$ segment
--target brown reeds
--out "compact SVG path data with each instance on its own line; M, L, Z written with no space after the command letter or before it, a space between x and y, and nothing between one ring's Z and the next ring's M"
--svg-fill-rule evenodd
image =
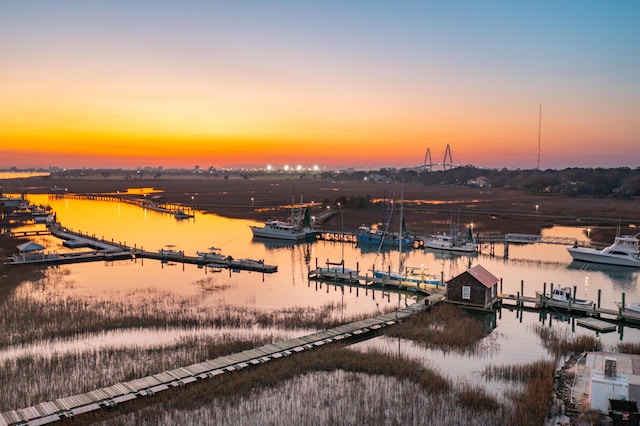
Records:
M640 355L640 343L636 342L619 342L615 347L615 351L620 353L633 354Z
M445 351L455 351L463 353L475 353L483 348L479 345L485 336L485 332L482 324L465 311L449 304L439 304L430 310L411 317L394 327L385 330L385 335L392 337L397 337L413 341L430 348L435 348Z
M571 337L566 333L561 335L559 331L539 324L534 326L534 330L541 339L546 349L557 356L575 353L579 353L589 351L598 351L602 350L602 342L596 337L592 336L582 335Z

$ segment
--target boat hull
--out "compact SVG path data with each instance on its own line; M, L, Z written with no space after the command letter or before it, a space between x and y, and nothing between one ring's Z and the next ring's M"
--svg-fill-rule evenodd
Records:
M477 251L477 245L475 244L453 245L440 242L436 241L424 240L424 246L425 248L441 250L456 252L465 253L471 253Z
M640 258L603 253L598 250L581 248L567 248L568 251L574 260L578 261L610 265L632 267L640 268Z
M305 240L313 235L312 231L303 230L297 231L285 231L273 230L268 228L264 228L251 226L251 229L254 237L273 239L281 240L294 241L301 241Z

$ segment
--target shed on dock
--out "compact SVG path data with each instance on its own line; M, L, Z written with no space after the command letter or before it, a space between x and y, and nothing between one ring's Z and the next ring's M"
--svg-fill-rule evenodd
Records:
M24 261L32 259L45 257L43 251L45 247L39 244L32 241L28 241L17 246L19 253L17 257L14 257L15 259Z
M492 274L479 264L475 266L451 279L446 283L447 291L447 302L484 310L491 310L499 301L497 293L499 279Z

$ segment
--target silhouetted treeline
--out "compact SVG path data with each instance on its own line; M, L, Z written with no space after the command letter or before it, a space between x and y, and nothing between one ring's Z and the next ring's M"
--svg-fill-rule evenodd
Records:
M631 169L627 167L615 168L569 168L562 170L530 170L484 169L469 166L443 171L434 171L407 169L398 170L387 168L376 171L358 171L347 173L326 172L322 174L322 179L369 180L373 182L402 182L429 185L452 185L485 186L523 190L532 193L559 193L571 196L607 197L628 198L640 196L640 168Z

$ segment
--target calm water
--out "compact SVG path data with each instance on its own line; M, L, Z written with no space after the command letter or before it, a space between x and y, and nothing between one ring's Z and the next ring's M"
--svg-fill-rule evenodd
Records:
M153 289L188 297L196 296L203 307L214 307L221 304L248 307L267 311L291 307L320 307L329 303L339 305L345 315L364 313L374 315L383 308L402 306L414 302L412 296L352 289L307 282L307 270L327 261L337 262L344 256L346 267L367 270L375 264L377 268L398 268L398 252L380 254L348 244L325 242L292 245L253 241L249 226L256 222L223 218L215 215L197 213L193 219L178 221L171 215L146 210L124 203L61 199L29 195L31 203L51 205L63 225L74 230L153 251L169 247L182 250L189 256L213 246L220 247L223 253L238 258L264 259L265 263L278 265L278 272L273 274L222 271L217 273L194 265L166 264L150 260L87 263L63 266L66 285L59 287L58 292L80 298L119 298L136 290ZM405 266L423 266L428 272L450 278L479 263L503 281L503 292L516 294L524 279L524 294L532 296L546 284L577 286L578 297L596 300L598 291L602 291L602 306L614 308L624 291L628 301L640 301L638 286L640 271L572 264L570 256L563 245L510 245L509 260L487 255L461 256L418 250L406 253ZM360 347L375 346L409 354L459 380L473 380L487 363L502 365L527 362L549 356L531 328L540 321L538 313L519 313L503 309L501 313L487 320L495 326L483 343L487 350L478 355L469 356L424 349L410 343L378 337L362 343ZM122 345L128 339L143 341L137 332L87 335L79 345L105 345L105 340L113 339L114 344ZM622 334L615 332L600 335L606 348L622 340L640 341L640 331L625 326ZM595 333L560 318L553 318L553 327L569 334L591 334ZM555 227L544 234L584 239L584 229ZM69 251L55 237L42 237L36 240L46 246L48 251ZM0 352L0 361L20 352L10 348ZM56 344L48 342L40 347L36 344L32 350L48 350ZM502 255L502 248L498 247L497 254Z

